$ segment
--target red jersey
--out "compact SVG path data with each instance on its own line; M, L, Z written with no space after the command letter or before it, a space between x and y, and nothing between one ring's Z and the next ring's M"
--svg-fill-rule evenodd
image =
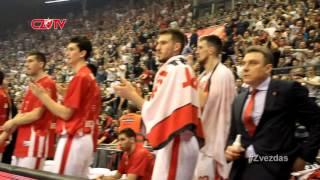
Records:
M94 153L96 150L97 144L99 132L99 117L102 105L101 100L101 94L100 89L97 83L96 84L96 88L94 88L93 93L93 95L90 100L91 100L90 102L89 109L88 120L92 120L94 121L93 144L94 142Z
M10 101L8 96L7 95L6 91L1 86L0 89L0 126L2 126L5 122L6 121L8 120L9 108L9 101ZM5 145L3 144L4 145L0 145L0 153L3 153L4 151ZM1 134L1 130L0 132Z
M62 133L65 129L68 134L73 135L77 133L91 133L96 127L101 106L101 101L100 90L95 78L91 72L90 69L85 66L78 71L71 81L67 89L66 94L64 98L63 104L68 107L74 109L74 113L69 120L65 121L58 119L57 124L57 132Z
M9 107L9 97L8 97L6 92L1 86L0 88L0 125L2 126L7 119L8 121Z
M142 146L136 145L135 149L130 155L126 152L123 154L118 168L118 172L121 174L134 174L138 176L138 180L151 180L153 170L154 162L154 155Z
M26 142L30 142L31 138L32 129L34 130L37 136L45 136L48 134L51 123L55 117L50 111L45 108L45 110L42 115L39 119L29 124L23 125L18 128L18 132L15 149L14 155L18 157L27 157L29 148L31 146L33 146ZM22 103L21 108L21 113L25 113L33 111L36 108L45 107L41 101L37 97L33 95L32 91L28 87L28 89ZM43 78L39 79L36 83L47 90L50 94L51 98L56 101L57 97L57 93L56 86L55 82L48 76L44 76Z

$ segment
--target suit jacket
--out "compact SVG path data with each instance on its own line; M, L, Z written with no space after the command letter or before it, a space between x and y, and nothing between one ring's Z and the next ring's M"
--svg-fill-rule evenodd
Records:
M249 93L248 90L241 92L236 98L233 105L231 127L227 145L231 145L235 139L237 134L242 134L242 146L246 149L249 145L253 145L256 153L260 156L277 156L287 157L289 161L283 162L260 162L255 164L255 170L266 172L252 172L252 175L246 176L246 180L251 179L285 179L290 173L294 161L298 156L309 162L314 161L320 147L320 108L308 98L308 90L297 82L289 81L271 80L267 93L264 110L254 135L250 137L245 129L242 118L242 114L247 97ZM250 171L248 160L241 157L239 160L234 161L230 175L230 179L243 179L243 173L248 173L245 171ZM295 130L295 124L298 119L301 124L306 126L309 131L310 135L305 143L300 146L294 136ZM252 176L252 178L247 177Z

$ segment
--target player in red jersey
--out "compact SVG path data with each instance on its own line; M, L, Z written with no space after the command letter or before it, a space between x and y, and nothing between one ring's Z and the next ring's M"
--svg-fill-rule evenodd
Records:
M18 132L14 153L15 159L12 163L12 165L34 169L42 169L44 161L47 155L48 147L47 143L49 126L54 117L45 107L32 92L29 87L25 95L21 106L20 113L16 115L13 119L8 120L2 127L5 132L0 136L9 135L17 126ZM31 81L44 87L49 96L55 101L56 99L56 84L44 71L46 60L44 53L34 51L27 55L26 64L26 72Z
M66 56L68 65L70 65L76 73L68 86L64 97L63 104L57 103L48 96L44 88L35 84L31 84L31 89L52 113L59 117L57 121L57 130L60 135L54 159L56 163L57 167L54 171L60 174L82 177L87 177L88 169L92 159L96 140L95 131L101 106L101 99L99 87L93 75L87 65L86 60L90 56L92 49L91 42L85 37L76 37L71 39L66 49Z
M122 175L125 174L127 175L127 179L144 180L151 180L152 173L154 164L154 155L145 148L136 142L136 134L133 129L129 128L124 128L126 129L121 130L118 137L120 146L124 153L123 153L117 172L114 176L104 176L97 178L100 180L108 180L121 179Z
M5 75L1 70L0 72L0 123L1 127L8 119L9 111L9 106L10 100L6 90L4 86L4 83ZM0 161L2 160L2 156L5 149L5 144L3 143L0 146ZM6 139L6 138L2 140L4 142Z

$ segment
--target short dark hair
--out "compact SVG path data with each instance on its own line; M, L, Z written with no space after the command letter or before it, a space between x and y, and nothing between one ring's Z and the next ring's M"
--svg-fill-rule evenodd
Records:
M4 81L5 76L4 72L0 71L0 85L4 84L3 83L3 79Z
M223 44L221 39L218 36L214 35L208 35L210 36L205 36L200 38L200 41L206 41L207 43L215 48L216 48L217 52L217 54L220 54L222 52L222 48Z
M126 129L121 130L119 134L120 136L120 134L124 134L126 137L130 138L134 137L132 138L136 139L136 134L133 129L129 128L124 128Z
M251 53L255 53L254 52L262 54L264 58L264 63L267 64L273 64L274 58L272 52L268 48L261 46L251 46L247 48L245 54Z
M128 107L126 108L130 111L128 112L135 113L140 110L138 108L135 104L131 103L128 103Z
M181 30L175 29L164 29L159 32L159 36L160 35L170 34L172 38L172 40L176 42L181 44L181 48L179 52L180 53L182 52L187 41L187 39L183 32L179 31Z
M45 68L47 61L44 53L37 51L32 51L28 53L27 52L27 57L31 56L35 56L37 61L39 62L43 62L44 66L43 64L43 69Z
M76 43L80 50L81 51L85 50L86 52L85 59L87 60L91 55L92 49L92 45L90 41L87 37L83 36L78 36L71 38L69 43Z

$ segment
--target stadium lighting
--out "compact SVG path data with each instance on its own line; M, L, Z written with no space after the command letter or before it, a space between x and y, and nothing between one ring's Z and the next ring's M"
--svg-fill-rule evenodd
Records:
M62 2L69 1L71 0L54 0L50 1L45 1L44 3L48 4L53 3Z

